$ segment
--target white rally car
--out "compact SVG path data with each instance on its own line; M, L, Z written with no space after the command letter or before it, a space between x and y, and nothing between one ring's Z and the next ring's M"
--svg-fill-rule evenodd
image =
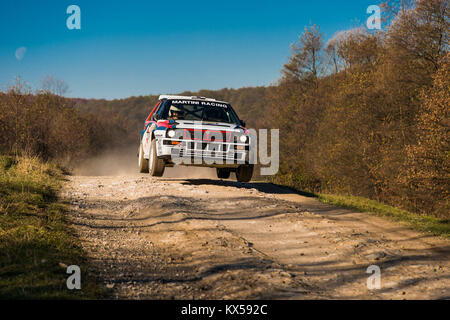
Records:
M140 145L138 155L139 172L144 173L149 173L153 176L162 176L165 168L177 165L211 167L216 168L218 179L228 179L231 172L235 172L238 182L247 182L251 180L254 167L250 160L250 154L251 136L245 127L245 123L239 118L229 103L201 97L161 95L158 102L146 120L144 129L141 133Z

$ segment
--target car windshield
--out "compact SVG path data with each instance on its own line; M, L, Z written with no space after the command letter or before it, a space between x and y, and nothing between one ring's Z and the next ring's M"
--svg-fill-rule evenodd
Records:
M239 119L229 104L217 102L209 101L185 100L169 100L167 104L169 106L166 110L165 115L167 119L174 120L188 120L201 121L222 122L239 124Z

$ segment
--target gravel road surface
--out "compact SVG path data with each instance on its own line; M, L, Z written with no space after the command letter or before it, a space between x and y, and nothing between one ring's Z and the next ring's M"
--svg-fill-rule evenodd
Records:
M319 203L315 199L302 196L284 188L265 183L241 183L209 179L152 178L147 175L126 175L122 176L69 176L61 196L71 204L70 216L75 230L92 263L91 273L107 288L112 298L123 299L437 299L450 299L450 244L448 240L421 234L403 226L369 214L356 212ZM367 267L377 265L381 271L381 289L369 290L367 286Z

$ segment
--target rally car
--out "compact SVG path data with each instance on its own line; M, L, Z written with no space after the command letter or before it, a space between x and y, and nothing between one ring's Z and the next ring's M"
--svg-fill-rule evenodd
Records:
M231 172L235 172L238 182L248 182L252 178L254 167L250 160L250 149L252 137L229 103L203 97L161 95L158 102L146 120L144 129L141 133L138 160L139 172L144 173L149 173L153 176L159 177L163 175L165 167L170 167L175 165L211 167L216 168L218 179L228 179Z

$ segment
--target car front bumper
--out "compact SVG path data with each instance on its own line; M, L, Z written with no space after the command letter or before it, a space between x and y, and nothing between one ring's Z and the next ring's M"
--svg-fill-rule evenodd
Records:
M236 167L240 165L249 163L249 144L241 143L219 142L187 140L182 139L160 138L157 141L157 157L165 159L170 164L190 165L197 166L224 167Z

